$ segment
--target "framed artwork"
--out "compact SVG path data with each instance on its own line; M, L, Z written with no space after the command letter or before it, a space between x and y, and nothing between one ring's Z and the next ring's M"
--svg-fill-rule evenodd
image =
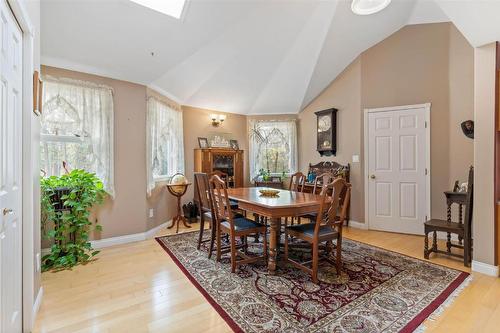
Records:
M43 83L41 79L38 71L34 71L33 78L33 112L38 116L40 116L42 112L42 105L43 87Z
M230 140L230 147L235 150L239 150L239 148L238 141L236 140Z
M208 139L203 137L198 137L198 139L199 147L203 149L208 148L209 148L209 146Z

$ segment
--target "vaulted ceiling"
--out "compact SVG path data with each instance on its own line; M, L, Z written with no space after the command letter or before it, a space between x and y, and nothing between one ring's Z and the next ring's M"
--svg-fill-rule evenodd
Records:
M139 83L152 87L186 105L244 114L270 114L297 113L323 90L362 52L408 24L452 21L474 47L500 40L500 1L464 0L394 0L384 11L368 16L356 16L350 9L351 1L283 0L252 0L246 1L208 0L189 0L182 20L167 16L127 0L42 0L41 15L42 32L41 39L42 64L71 69Z

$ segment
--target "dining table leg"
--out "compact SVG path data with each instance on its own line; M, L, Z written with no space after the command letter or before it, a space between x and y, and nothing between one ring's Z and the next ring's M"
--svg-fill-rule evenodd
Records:
M277 258L279 250L279 239L281 224L281 218L270 218L270 236L269 241L270 245L269 248L268 269L270 274L273 275L275 274L277 265Z

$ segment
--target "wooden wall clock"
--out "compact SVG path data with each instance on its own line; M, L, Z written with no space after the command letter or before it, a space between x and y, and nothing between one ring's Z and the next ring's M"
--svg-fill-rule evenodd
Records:
M337 148L337 120L336 118L338 109L333 108L329 109L315 112L317 119L317 150L321 156L335 156Z

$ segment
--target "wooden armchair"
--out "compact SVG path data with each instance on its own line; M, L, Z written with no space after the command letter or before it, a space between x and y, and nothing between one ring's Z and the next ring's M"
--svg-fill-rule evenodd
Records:
M463 258L464 266L470 267L472 259L473 244L472 235L473 198L474 172L472 165L469 170L468 181L468 187L465 202L465 214L464 223L456 222L449 220L432 219L424 223L425 240L424 247L424 257L429 260L429 254L434 252L456 257ZM438 231L447 233L447 250L445 251L437 249L437 233ZM457 244L451 242L451 234L456 234L459 239L463 239L463 245ZM463 255L450 252L452 247L464 249ZM428 241L428 235L431 231L433 234L433 241L432 246L429 250Z
M231 264L231 271L234 273L238 264L239 265L254 262L261 259L267 259L267 245L266 226L244 217L235 217L231 209L227 193L227 187L225 182L218 176L212 176L210 179L210 187L213 192L214 200L214 208L216 213L217 227L216 237L217 251L217 261L220 261L222 252L221 241L221 233L229 234L230 242ZM247 236L260 233L263 234L263 256L250 257L247 253L248 243ZM237 245L236 240L243 238L243 251L239 251ZM243 259L237 260L238 256Z
M337 178L331 184L324 186L321 202L317 215L316 221L312 223L303 224L291 226L285 228L285 260L302 270L310 274L314 283L318 283L318 272L320 243L326 243L326 257L320 258L331 262L329 257L332 247L332 241L336 239L336 259L335 263L338 275L340 275L341 269L342 228L347 213L347 209L350 199L351 185L341 178ZM289 258L289 235L307 242L312 246L312 260L301 262L296 261ZM344 193L342 211L339 218L337 218L337 212L340 204L342 192ZM330 200L327 192L331 189L333 193Z

